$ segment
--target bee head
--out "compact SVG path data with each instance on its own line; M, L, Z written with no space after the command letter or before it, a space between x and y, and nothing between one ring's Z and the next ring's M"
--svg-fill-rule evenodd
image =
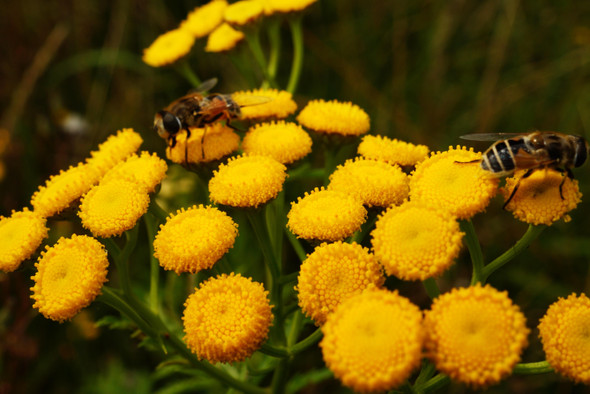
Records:
M163 110L156 113L154 120L154 131L156 131L161 138L167 139L172 136L179 132L182 127L182 125L179 118L171 113Z

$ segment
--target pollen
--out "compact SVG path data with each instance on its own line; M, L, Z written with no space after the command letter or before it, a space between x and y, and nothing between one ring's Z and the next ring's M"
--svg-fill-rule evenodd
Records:
M248 120L259 121L283 119L294 113L297 109L297 105L293 99L292 94L284 90L270 89L256 89L247 91L239 91L232 94L232 99L241 106L242 118Z
M86 162L90 168L98 172L99 176L101 177L118 163L123 161L136 152L143 141L140 135L130 128L126 128L118 131L116 135L109 136L106 141L99 145L98 150L90 152L91 157L86 159Z
M178 28L169 31L159 36L148 48L144 49L142 60L147 64L153 67L161 67L175 62L189 53L194 43L195 39L194 35L188 29L182 28Z
M176 163L182 164L187 163L199 163L215 161L231 154L237 150L239 146L240 138L233 130L222 123L215 123L204 128L198 128L190 127L191 134L188 140L188 148L186 145L186 133L182 132L177 135L175 148L166 148L166 154L167 158Z
M143 150L139 156L134 154L107 172L100 183L105 183L115 179L121 179L134 182L143 187L150 193L154 192L157 185L166 177L167 165L165 161L158 157L155 153L151 154Z
M269 156L278 161L284 164L289 164L304 157L311 152L312 142L311 137L299 125L289 122L279 121L274 122L258 124L250 128L247 133L242 142L242 148L245 153Z
M326 133L344 135L352 135L357 136L368 132L370 125L370 120L368 114L358 106L350 102L341 102L334 100L330 101L318 100L312 100L304 107L297 117L297 121L305 127L320 133Z
M48 235L48 229L46 226L46 219L42 216L35 212L30 211L27 207L20 211L12 211L11 217L6 217L0 216L0 271L11 272L17 269L23 261L31 257Z
M185 20L180 25L180 29L190 32L196 40L197 39L206 36L212 32L222 24L224 12L228 5L227 1L223 0L214 0L202 6L197 7L190 12Z
M262 2L253 0L242 0L231 4L225 9L224 16L225 21L230 24L236 26L243 26L255 22L264 12Z
M244 39L245 35L241 32L232 28L229 24L223 23L218 27L209 35L205 49L206 52L223 52L228 51L234 48L238 43Z
M367 159L376 160L392 164L396 164L402 167L411 167L424 160L428 157L429 149L426 145L417 145L403 141L382 136L365 135L358 147L358 154Z
M236 223L224 212L210 206L196 205L186 210L181 209L167 219L166 223L162 225L154 240L154 255L159 261L161 266L167 270L172 270L178 274L185 272L195 273L203 269L209 269L232 247L238 232Z

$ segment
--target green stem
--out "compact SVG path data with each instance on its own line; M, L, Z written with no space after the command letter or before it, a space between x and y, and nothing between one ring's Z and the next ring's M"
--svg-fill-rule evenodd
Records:
M188 61L184 60L181 60L178 65L179 66L175 68L194 88L198 88L202 83L200 79L189 65Z
M321 328L317 328L314 332L307 337L301 341L297 343L290 348L290 353L295 355L304 351L310 347L314 345L322 339L323 335Z
M513 370L513 374L536 374L549 373L554 371L550 364L546 361L539 361L541 362L522 363L516 364Z
M435 279L433 278L428 278L423 281L423 284L429 297L433 300L440 295L440 291Z
M136 324L139 329L147 335L154 338L158 336L157 332L147 323L137 311L126 302L124 298L120 296L116 290L104 285L101 290L102 294L98 296L96 300L105 304L120 312L123 315Z
M475 229L471 220L460 221L460 227L463 232L465 232L465 242L469 251L472 263L473 270L471 282L471 286L479 282L483 284L485 281L482 277L482 271L484 266L483 255L481 248Z
M149 302L150 307L153 312L159 315L160 311L159 288L160 269L159 262L154 255L154 251L153 242L155 238L157 225L156 223L156 219L149 211L144 217L148 240L150 255L150 279Z
M166 222L169 215L163 208L162 209L153 197L152 200L149 205L148 210L160 223L164 223Z
M287 346L291 348L293 347L300 333L301 328L303 320L303 314L299 311L294 314L293 319L291 323L291 328L287 337Z
M450 379L447 375L441 374L437 374L422 385L419 389L419 391L424 392L428 392L435 391L439 389L444 386L448 385L450 383Z
M286 90L291 93L294 93L297 88L301 73L303 62L304 50L302 26L301 24L302 18L299 16L290 20L289 24L291 31L293 46L293 59L290 76Z
M300 261L303 262L307 257L307 255L301 243L297 237L286 227L284 229L288 239L292 246Z
M271 79L276 80L276 73L277 73L280 56L281 47L280 26L280 20L277 18L271 18L269 22L268 29L268 34L270 45L270 50L268 66L268 74Z
M267 84L276 89L276 84L273 78L269 75L267 62L260 42L259 31L260 29L256 28L252 30L250 29L244 31L245 36L248 46L252 53L257 63L263 74L265 82L263 86Z
M271 391L273 394L284 393L287 382L288 381L287 376L289 361L287 358L283 358L278 364L274 372L272 381L271 386Z
M292 355L291 354L286 348L282 347L276 347L271 345L267 343L263 343L259 350L259 351L267 355L278 358L284 358L289 357Z

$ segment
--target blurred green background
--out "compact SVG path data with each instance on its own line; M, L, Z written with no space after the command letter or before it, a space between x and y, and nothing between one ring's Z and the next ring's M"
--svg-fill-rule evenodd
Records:
M311 98L349 100L361 106L371 116L371 132L429 146L433 150L445 150L449 145L466 144L458 136L478 132L525 132L541 129L590 136L590 1L383 1L375 2L330 0L311 5L304 18L305 59L302 77L295 98L301 108ZM0 215L28 206L31 194L50 176L85 158L92 149L118 129L131 126L144 137L143 149L164 153L165 142L152 132L153 113L192 88L173 67L154 69L141 62L141 53L157 36L177 26L200 1L58 1L4 0L0 13L0 150L1 154ZM80 321L62 324L46 321L30 308L29 290L33 261L26 262L23 269L8 275L0 274L0 392L117 392L126 388L138 392L151 392L160 386L152 371L159 361L136 344L127 331L92 330L84 319L95 319L110 312L101 304L91 306ZM559 297L590 290L590 237L589 220L590 165L574 171L585 199L572 214L572 222L554 224L524 253L489 280L496 288L508 290L513 300L523 308L533 333L524 361L537 361L543 359L535 327L548 306ZM241 73L235 62L256 69L245 44L228 55L204 53L205 39L198 40L187 60L202 79L219 77L219 92L253 88L259 72ZM523 234L527 226L514 220L498 199L474 220L487 262L502 253ZM538 377L512 377L489 392L582 392L587 389L550 374ZM439 282L443 291L467 283L470 273L467 252ZM291 54L290 34L283 24L283 52L278 79L286 86ZM394 286L423 307L428 307L421 284L393 282ZM52 221L52 236L68 231L70 223ZM341 387L334 381L310 387L306 393ZM65 120L80 119L79 127L69 127ZM465 388L453 385L448 392L465 392Z

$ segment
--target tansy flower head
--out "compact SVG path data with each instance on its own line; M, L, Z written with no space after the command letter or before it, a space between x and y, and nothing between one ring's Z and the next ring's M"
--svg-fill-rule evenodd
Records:
M478 162L470 162L481 158L481 154L457 145L457 149L450 147L448 151L432 153L430 157L417 165L410 179L410 200L419 201L431 206L446 210L460 219L467 219L484 210L497 191L498 179L491 176L480 167Z
M247 91L239 91L232 94L232 98L237 104L241 106L242 119L259 121L277 119L282 119L294 113L297 109L297 105L289 92L275 89L255 89Z
M169 217L165 224L161 225L159 231L154 240L154 255L159 261L161 266L167 270L172 270L179 274L183 272L195 273L203 269L211 268L233 245L238 232L236 224L227 214L213 207L198 205L185 210L181 209Z
M106 141L99 145L98 150L90 152L91 157L86 159L88 166L97 171L101 177L117 164L136 152L143 141L140 135L130 128L126 128L118 131L116 135L109 136Z
M148 48L144 49L142 58L145 63L153 67L161 67L172 63L188 54L194 43L195 38L192 32L185 28L178 28L169 31L159 36Z
M64 171L62 170L58 175L52 176L46 181L44 186L40 186L38 190L33 195L31 199L31 203L36 213L45 217L50 217L59 213L70 206L72 203L85 193L98 181L99 177L98 172L88 165L80 162L77 166L70 166L68 170Z
M330 183L327 189L341 191L357 198L370 207L375 206L382 207L386 207L394 204L398 205L407 199L409 191L409 180L407 175L396 165L392 165L382 162L357 158L354 160L348 160L342 165L338 166L335 172L330 175Z
M222 52L227 51L235 47L244 37L243 33L234 29L227 23L223 23L218 27L209 35L205 49L206 52Z
M317 132L324 133L332 133L342 135L352 135L357 136L366 133L370 127L370 119L366 112L356 105L349 102L339 102L335 100L330 101L318 100L312 100L304 107L297 117L297 121L302 125Z
M201 359L205 359L211 363L243 361L259 348L266 339L273 317L269 300L262 284L253 281L240 275L231 273L229 276L224 274L206 281L186 300L183 318L185 335L184 339L189 349Z
M416 145L406 142L381 136L365 135L358 147L358 153L367 159L382 161L391 164L397 164L403 167L409 167L414 166L428 157L429 149L426 145Z
M249 24L257 20L262 15L264 10L261 2L254 0L242 0L231 4L224 10L224 18L227 23L236 26L241 26Z
M432 277L438 276L451 265L459 254L463 235L455 218L444 211L434 209L422 204L409 202L397 207L392 207L380 216L372 233L372 245L375 256L383 265L387 274L392 275L404 280L422 280Z
M173 148L167 147L166 152L167 158L174 162L179 164L209 162L218 160L236 151L239 146L240 137L230 128L219 122L202 128L190 128L191 134L188 140L188 149L186 146L186 132L177 133L176 144ZM203 148L200 146L203 141L204 151L204 158L203 155Z
M38 271L32 278L34 282L31 298L35 301L33 307L37 309L47 318L61 322L71 318L88 305L100 294L103 283L107 281L107 273L108 263L107 254L102 244L92 237L81 235L74 235L70 238L61 237L54 246L46 248L35 265Z
M323 324L330 313L344 300L369 288L381 287L385 279L380 266L374 257L367 249L356 243L349 244L340 241L330 244L323 243L310 254L301 266L297 287L299 304L305 314L311 317L317 325Z
M187 17L180 25L180 29L188 31L197 39L207 35L213 31L222 23L224 12L228 5L226 0L214 0L202 6L197 7L189 13Z
M566 214L575 208L580 201L582 196L578 186L578 182L553 169L535 170L526 178L521 178L525 171L519 171L515 176L506 179L506 185L502 189L502 193L507 200L517 184L518 189L506 207L507 211L512 211L515 218L527 223L537 225L542 224L549 225L562 218L567 222L572 219Z
M156 187L162 180L166 176L167 166L166 162L158 157L155 153L151 154L148 152L144 151L138 156L134 154L124 161L119 163L113 168L107 172L101 181L103 184L115 179L121 179L134 182L144 187L150 193L154 191Z
M107 238L116 235L120 235L125 231L133 228L140 217L147 212L150 199L145 187L134 182L121 179L114 179L105 183L101 183L93 188L82 198L78 215L81 219L82 225L91 231L94 236Z
M559 373L578 383L590 384L590 300L584 293L579 296L572 294L565 299L561 298L550 306L539 324L540 337L542 341L547 360L552 367Z
M231 158L226 164L222 164L215 172L209 183L210 199L216 203L236 207L257 207L276 197L282 189L286 176L286 166L267 156L249 155L243 155L236 158Z
M242 148L245 153L269 156L284 164L289 164L304 157L311 152L312 141L310 136L299 125L289 122L281 121L277 122L258 124L249 129L242 142Z
M270 15L274 13L287 13L300 11L306 8L316 2L318 0L264 0L265 14Z
M48 229L46 226L46 219L37 213L24 208L22 211L12 211L12 215L9 217L0 216L0 271L11 272L18 268L21 263L32 255L37 249L41 243L48 235Z
M291 202L291 208L288 214L288 228L300 238L330 241L342 240L357 231L365 221L367 212L361 201L340 191L320 189L316 188L311 192L306 192L303 198L299 197L297 202Z
M484 287L478 285L466 288L454 288L451 292L443 294L434 300L431 310L425 312L426 349L428 357L432 359L438 370L448 375L453 379L477 388L485 387L498 382L510 374L514 366L519 360L523 349L526 345L529 331L525 324L525 317L518 307L512 303L506 292L501 292L488 285Z
M402 384L420 364L423 339L422 314L417 306L395 292L374 289L364 291L345 300L337 307L335 312L329 315L326 323L322 328L324 336L320 344L325 364L343 384L358 392L388 391Z

